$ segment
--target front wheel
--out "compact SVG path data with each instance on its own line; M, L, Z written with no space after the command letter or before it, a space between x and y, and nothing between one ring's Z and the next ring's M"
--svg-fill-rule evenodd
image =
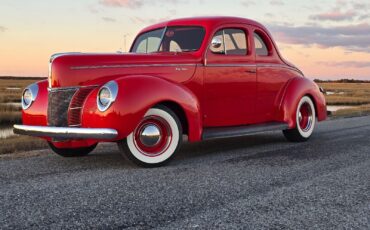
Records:
M148 110L148 111L132 133L125 139L119 142L118 145L125 158L138 165L146 167L156 167L167 163L173 156L181 144L182 140L182 127L178 117L177 117L175 113L165 106L159 106Z
M96 148L97 144L87 147L73 148L59 148L55 146L52 142L48 142L49 145L52 150L57 154L63 157L80 157L88 155L91 152Z
M302 97L297 107L296 112L296 126L294 129L284 130L283 133L286 138L290 141L295 142L300 142L307 141L311 136L314 130L316 122L316 117L315 108L313 102L310 97L306 96L305 96L303 97Z

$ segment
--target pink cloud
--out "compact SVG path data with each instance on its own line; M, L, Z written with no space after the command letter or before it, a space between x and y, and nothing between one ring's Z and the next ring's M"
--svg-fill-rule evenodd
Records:
M369 68L370 66L370 62L362 61L345 61L341 62L317 62L318 64L323 65L329 66L332 67L341 67L363 68Z
M356 13L352 10L350 10L345 12L341 12L337 10L336 11L328 12L314 15L310 16L311 19L316 20L324 20L337 21L352 20L356 15Z

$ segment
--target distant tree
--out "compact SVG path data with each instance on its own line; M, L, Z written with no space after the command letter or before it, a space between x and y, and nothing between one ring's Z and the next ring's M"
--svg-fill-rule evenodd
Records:
M370 83L370 81L368 80L360 80L352 79L342 78L344 79L336 80L328 80L314 79L314 82L319 83Z

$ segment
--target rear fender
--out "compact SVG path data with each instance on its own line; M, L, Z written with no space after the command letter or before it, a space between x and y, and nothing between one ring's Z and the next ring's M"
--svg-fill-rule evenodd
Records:
M188 125L189 141L199 141L201 138L202 128L200 106L196 96L188 89L182 85L162 78L142 75L132 75L115 79L118 85L118 95L115 101L107 111L103 112L99 111L97 107L97 96L99 88L95 89L88 97L83 108L82 119L82 127L107 128L112 128L118 130L118 136L115 140L124 139L133 131L148 110L159 103L171 101L179 105L185 113Z
M287 84L285 92L280 104L278 111L278 120L286 122L290 128L296 128L296 109L300 100L304 96L308 96L312 99L315 106L316 114L318 121L325 120L327 116L326 109L326 104L324 95L320 91L318 86L312 81L306 78L298 77L293 79Z

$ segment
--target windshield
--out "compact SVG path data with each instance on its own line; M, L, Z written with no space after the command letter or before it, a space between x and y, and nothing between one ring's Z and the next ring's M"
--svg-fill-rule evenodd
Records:
M203 40L205 34L205 30L201 27L167 27L147 32L139 35L134 44L131 52L136 53L142 53L165 52L193 52L199 50Z

